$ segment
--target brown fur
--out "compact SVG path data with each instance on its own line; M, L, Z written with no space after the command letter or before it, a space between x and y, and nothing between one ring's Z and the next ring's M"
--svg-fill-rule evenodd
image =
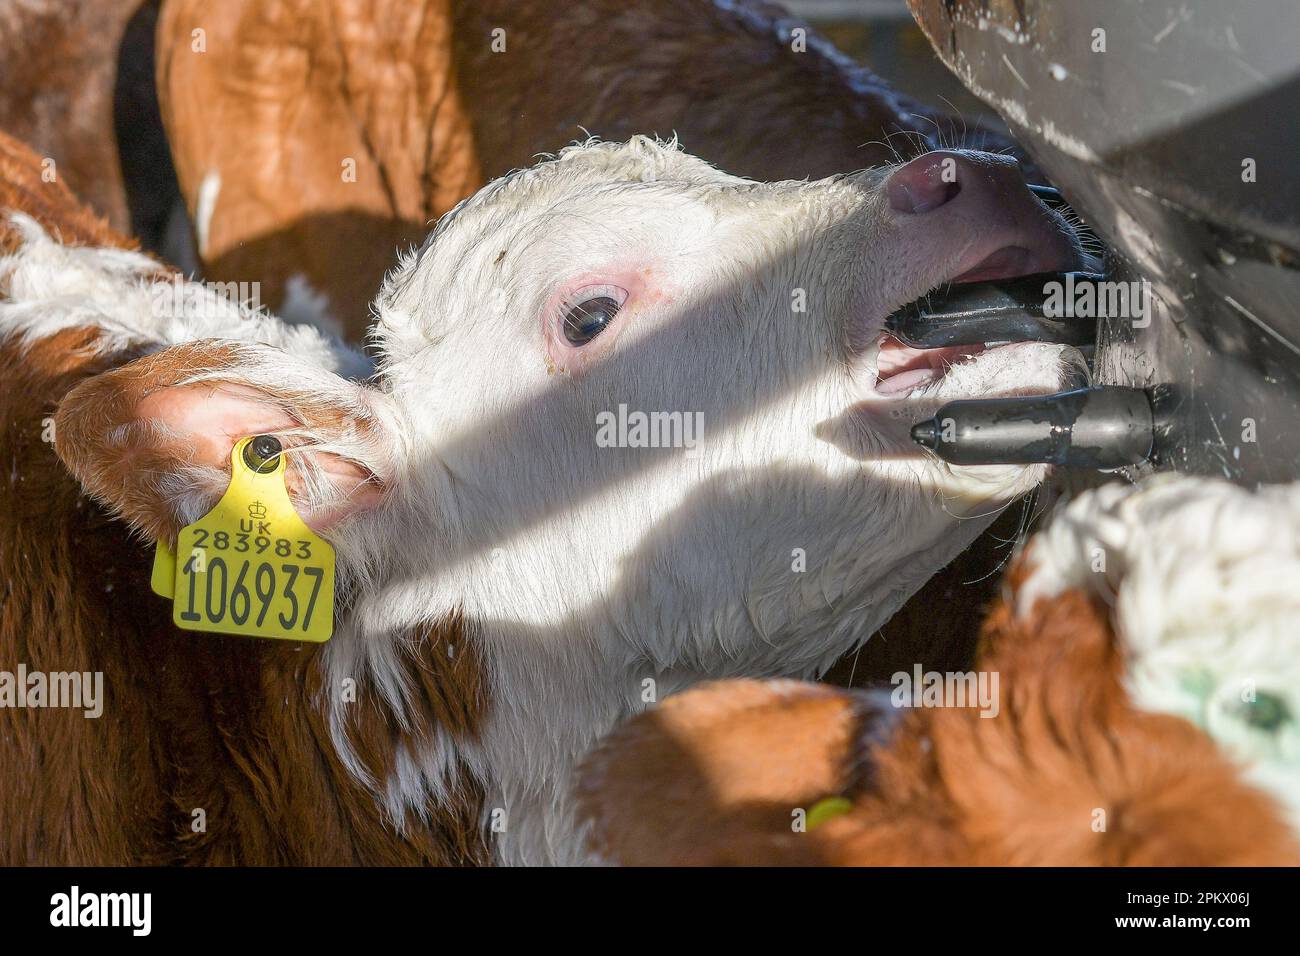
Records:
M479 863L488 857L478 825L481 791L469 782L449 805L428 808L428 819L407 818L403 833L384 818L373 796L342 767L329 735L322 698L342 690L324 686L319 646L183 633L172 627L168 603L149 592L150 549L86 497L46 440L49 422L67 392L127 358L96 356L93 329L70 329L24 347L13 340L0 342L0 445L6 455L0 502L0 670L103 672L104 714L88 720L79 709L0 709L0 864L370 864ZM454 616L413 637L405 661L413 698L410 730L401 727L360 673L347 733L373 775L383 780L401 746L418 747L438 725L463 738L474 737L487 704L482 667L466 624ZM71 241L127 246L59 184L41 185L36 155L0 136L0 204L23 209ZM106 425L134 407L100 393ZM206 815L206 831L194 832L196 808ZM60 416L60 429L76 424Z
M25 212L68 245L108 246L131 249L135 248L135 242L114 231L105 220L80 203L61 179L48 182L43 179L42 158L24 143L0 131L0 254L12 253L21 240L10 219L9 210Z
M223 179L208 246L200 252L212 279L263 282L263 300L275 308L288 278L299 271L328 296L351 336L360 338L368 322L367 307L396 248L421 241L430 222L482 183L592 134L614 141L639 133L678 134L685 148L730 172L766 180L827 176L893 160L886 138L942 132L946 140L1005 146L976 124L956 131L954 121L898 96L813 34L806 52L793 52L782 11L756 1L725 9L710 0L595 0L560 4L526 0L419 0L404 2L226 0L218 7L201 0L171 0L164 9L159 31L159 93L183 193L193 215L204 175L218 171ZM192 30L207 29L207 53L191 53ZM356 160L357 182L343 182L341 162ZM506 50L493 53L493 30L505 30Z
M173 0L165 5L159 27L159 89L178 177L192 216L196 213L199 187L209 172L219 173L222 183L206 246L198 249L210 278L261 281L263 302L279 304L288 278L299 272L324 293L357 340L369 322L368 305L397 249L421 241L430 220L482 185L482 174L452 65L449 0L324 0L284 0L212 4L206 0ZM192 31L206 30L207 52L192 51ZM355 180L344 180L344 161L355 163Z
M999 716L984 719L972 708L906 710L891 733L874 726L860 698L821 688L731 680L686 693L619 730L587 760L580 786L582 813L593 821L593 846L624 864L693 863L887 865L1295 865L1300 849L1271 797L1243 783L1236 768L1202 732L1182 719L1136 710L1120 684L1123 662L1105 610L1079 592L1068 592L1019 620L1000 602L986 620L979 669L1000 672L1002 703ZM791 810L837 793L851 796L854 808L806 833L791 832ZM1094 811L1105 811L1105 832L1093 831ZM819 700L817 709L797 708L790 701ZM830 693L843 694L838 709L822 700ZM665 832L657 829L662 818L679 821Z
M808 841L781 840L790 830L793 808L808 808L824 795L838 793L844 785L844 767L853 759L859 725L869 712L860 698L817 684L736 680L713 683L666 700L652 715L630 721L587 761L580 790L582 812L597 822L592 847L604 858L639 865L664 865L746 863L751 854L766 858L768 842L781 842L786 863L816 863Z
M114 112L120 49L130 20L149 0L0 0L0 128L34 146L41 155L56 160L59 178L109 218L117 229L126 230L131 226L126 189L115 130Z
M278 309L288 278L299 272L323 292L355 339L366 330L369 303L395 250L420 240L434 219L484 182L592 132L611 140L642 132L679 133L686 148L735 173L766 179L817 177L887 161L920 135L941 136L947 144L1009 146L982 127L909 102L811 33L807 52L793 52L784 11L758 0L723 9L711 0L591 0L567 5L524 0L167 0L0 0L0 126L58 162L59 176L120 230L131 229L150 249L161 249L173 208L182 198L194 215L203 176L218 171L223 181L203 266L212 280L261 282L261 301ZM492 30L506 29L507 52L492 52ZM343 160L356 160L356 182L343 181ZM206 52L192 51L198 28L205 31Z

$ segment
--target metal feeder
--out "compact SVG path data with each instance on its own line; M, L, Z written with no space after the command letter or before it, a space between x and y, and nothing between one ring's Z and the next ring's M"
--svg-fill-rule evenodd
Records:
M1253 482L1300 479L1300 192L1294 183L1300 110L1300 5L1291 0L1092 0L1080 4L1041 0L908 0L938 55L971 90L997 109L1012 131L1108 248L1105 281L1148 283L1152 310L1143 320L1106 315L1093 323L1046 320L1040 305L1044 277L959 287L894 315L890 326L903 341L918 345L1029 339L1091 346L1095 387L1043 397L950 403L943 411L956 438L946 442L936 423L918 423L913 437L947 459L966 463L1039 462L1123 470L1132 477L1163 468Z

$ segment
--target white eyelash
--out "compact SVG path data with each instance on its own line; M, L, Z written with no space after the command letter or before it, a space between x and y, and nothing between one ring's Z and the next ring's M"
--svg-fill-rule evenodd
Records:
M607 297L617 302L620 308L624 305L628 297L628 292L620 287L607 284L597 284L583 287L566 296L563 306L566 311L589 300L601 297Z

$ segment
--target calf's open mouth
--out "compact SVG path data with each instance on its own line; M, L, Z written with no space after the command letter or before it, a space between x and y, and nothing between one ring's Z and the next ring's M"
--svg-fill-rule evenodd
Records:
M1099 259L1087 253L1078 253L1071 272L1034 272L1038 258L1024 246L1010 245L997 249L979 263L943 283L892 314L877 339L876 395L899 399L940 381L955 366L1012 343L1031 342L1071 345L1088 353L1096 340L1096 319L1066 319L1046 314L1044 303L1052 284L1102 282ZM1032 187L1046 205L1066 208L1055 190L1045 187ZM1081 248L1097 247L1095 237L1075 231ZM1080 381L1087 380L1086 366L1081 366Z
M929 454L951 465L1046 465L1111 470L1160 457L1155 397L1143 388L1092 384L1088 361L1096 345L1099 309L1085 309L1086 317L1074 318L1075 310L1055 308L1065 300L1100 302L1109 285L1093 255L1102 249L1096 237L1074 224L1067 242L1062 225L1079 222L1054 190L1017 183L1015 170L994 160L930 153L895 170L885 184L892 209L907 226L928 225L939 247L950 231L1011 210L1010 227L994 233L976 232L994 248L974 264L964 263L929 293L890 314L881 333L868 332L877 364L872 391L878 400L891 402L910 396L947 399L937 410L911 425L910 438ZM969 164L961 190L947 189L937 173L939 166ZM975 366L959 388L938 389L953 369L966 364ZM942 219L942 211L953 203L965 203L963 215ZM1038 203L1063 213L1044 217ZM1083 299L1074 299L1082 284Z

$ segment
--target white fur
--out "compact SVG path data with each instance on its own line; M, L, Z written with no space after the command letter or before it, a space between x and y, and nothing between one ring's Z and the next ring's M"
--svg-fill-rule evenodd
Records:
M196 199L195 227L197 247L200 256L206 255L209 244L211 222L221 187L221 176L215 172L208 172L201 181Z
M325 652L330 688L364 675L400 720L408 707L400 644L427 622L463 608L489 675L490 714L478 740L456 740L441 732L427 752L401 754L391 779L370 782L395 819L445 798L458 786L458 760L489 790L485 824L500 810L507 830L492 836L498 858L508 862L571 862L582 859L565 794L575 760L620 719L708 676L812 676L871 635L925 580L972 541L1000 509L1039 482L1041 467L950 467L915 450L907 428L950 399L998 392L1053 391L1064 384L1077 356L1063 347L1029 344L990 351L901 399L876 394L876 349L854 350L849 343L875 337L890 310L953 276L972 253L1009 239L994 205L985 219L904 222L887 208L878 171L808 183L759 184L732 177L667 145L639 137L626 144L587 144L492 184L444 217L422 249L404 257L376 300L380 376L366 401L387 425L383 462L390 492L384 507L345 522L333 535L356 599ZM157 323L139 306L123 316L112 306L138 283L139 257L50 249L33 234L27 255L92 272L72 283L88 317L161 341L241 333L180 317ZM632 294L613 327L578 359L553 360L544 334L559 290L581 277L628 287ZM624 403L633 409L701 414L705 432L698 450L598 447L595 416ZM329 694L334 739L350 769L365 779L344 731L347 704ZM311 329L266 329L262 341L315 343L324 369L333 355ZM45 304L27 335L73 321ZM794 290L806 292L807 312L792 310ZM796 548L805 554L806 571L792 570Z
M1026 614L1036 601L1076 588L1099 596L1114 606L1114 628L1126 651L1126 684L1137 706L1183 717L1198 725L1246 767L1247 778L1277 796L1294 826L1300 831L1300 585L1300 483L1247 490L1220 480L1166 476L1135 486L1112 484L1081 496L1032 541L1026 556L1034 570L1018 593L1018 611ZM1281 725L1268 731L1248 721L1250 696L1282 705Z
M283 301L278 311L280 318L288 323L315 326L331 338L338 339L343 337L342 325L332 308L328 296L323 292L313 287L308 277L301 273L296 273L287 279Z
M12 255L0 256L0 287L6 294L0 300L0 335L17 335L31 342L73 327L97 327L103 331L96 346L104 353L133 349L154 350L207 337L263 343L283 350L323 370L351 377L367 375L371 365L361 354L307 325L290 325L270 315L248 308L201 283L185 281L145 255L119 249L65 246L47 234L38 223L23 213L10 213L11 220L22 234L25 242Z

